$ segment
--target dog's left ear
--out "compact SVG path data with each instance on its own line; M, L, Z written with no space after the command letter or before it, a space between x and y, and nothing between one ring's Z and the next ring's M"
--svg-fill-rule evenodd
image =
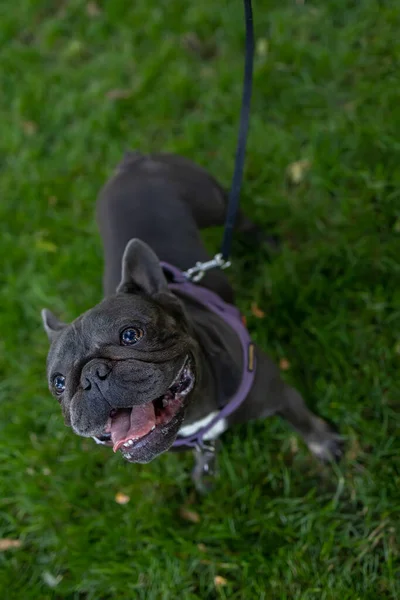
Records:
M47 309L43 309L41 312L42 319L44 328L46 332L50 342L53 342L54 340L59 334L67 325L58 319L51 311Z
M151 248L145 243L138 239L132 239L128 243L125 249L122 261L122 278L116 292L123 292L127 293L141 291L151 296L161 292L168 292L167 282L158 258Z

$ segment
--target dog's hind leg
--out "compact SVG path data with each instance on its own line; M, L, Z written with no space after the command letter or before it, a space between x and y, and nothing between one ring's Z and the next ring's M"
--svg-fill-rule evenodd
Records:
M228 203L228 195L218 181L203 168L188 159L177 155L160 153L148 155L143 155L138 152L133 152L127 154L121 166L133 164L142 171L146 171L154 177L163 177L176 185L181 199L188 205L199 229L217 226L222 226L225 222ZM262 230L245 215L242 210L238 211L235 227L237 231L252 237L256 234L266 237Z
M241 422L256 418L264 418L277 415L284 419L301 435L311 452L319 459L325 461L338 459L342 456L343 444L341 436L323 419L319 417L310 410L299 392L284 381L277 365L264 352L257 348L257 359L256 380L252 391L244 403L234 414L234 421Z
M302 397L298 391L291 387L285 384L282 394L282 403L278 410L277 414L285 419L303 438L311 452L319 459L324 462L334 460L340 460L343 450L343 442L341 436L323 419L314 414L306 405Z

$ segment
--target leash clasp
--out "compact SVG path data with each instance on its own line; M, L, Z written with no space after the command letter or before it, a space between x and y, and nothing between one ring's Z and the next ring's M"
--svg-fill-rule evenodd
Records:
M189 268L188 270L183 273L186 278L191 281L197 282L201 280L204 276L206 272L215 268L219 268L223 270L231 266L231 262L224 259L221 253L216 254L212 260L204 262L197 262L194 267Z
M196 486L199 492L204 493L212 487L212 479L217 470L216 457L216 445L215 441L206 441L203 440L194 446L195 454L195 465L192 476Z

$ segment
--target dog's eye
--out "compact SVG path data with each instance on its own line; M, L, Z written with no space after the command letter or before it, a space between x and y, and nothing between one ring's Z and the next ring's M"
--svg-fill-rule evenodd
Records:
M65 390L65 384L66 380L64 376L60 374L56 374L53 378L52 382L54 387L57 394L62 394Z
M137 328L129 327L124 330L120 335L120 341L122 345L129 346L136 344L139 340L143 337L144 333L141 329Z

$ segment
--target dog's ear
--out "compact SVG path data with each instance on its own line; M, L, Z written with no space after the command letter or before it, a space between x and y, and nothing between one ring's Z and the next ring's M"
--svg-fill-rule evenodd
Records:
M58 319L52 312L47 309L43 309L41 312L42 319L44 328L46 332L50 342L53 342L59 334L67 325Z
M138 239L132 239L128 243L125 249L122 261L122 278L116 292L123 292L127 293L138 292L143 292L149 295L154 295L161 292L168 292L167 282L158 258L151 248L146 244Z

